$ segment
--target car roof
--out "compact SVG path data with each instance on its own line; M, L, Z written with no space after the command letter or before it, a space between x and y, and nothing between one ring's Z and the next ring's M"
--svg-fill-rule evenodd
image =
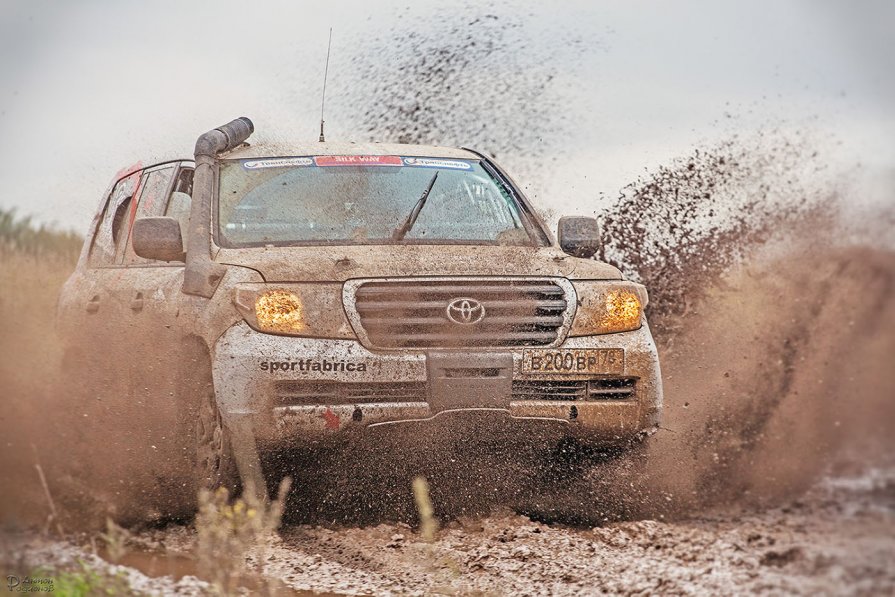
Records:
M406 144L372 143L318 142L309 143L263 143L255 145L245 144L220 157L227 159L236 159L293 156L332 155L392 155L466 159L479 159L480 157L471 151L464 149L449 147Z

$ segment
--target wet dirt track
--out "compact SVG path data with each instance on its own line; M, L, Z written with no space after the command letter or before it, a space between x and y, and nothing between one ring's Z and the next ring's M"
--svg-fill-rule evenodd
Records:
M478 519L461 519L446 525L433 544L425 543L413 529L403 524L331 528L290 524L264 549L264 576L281 581L280 594L301 594L305 591L345 594L489 594L498 595L585 594L721 594L880 595L895 592L895 468L871 469L821 480L805 495L782 506L763 510L744 509L698 514L672 522L637 520L589 529L545 525L506 511ZM210 587L195 577L195 565L189 565L196 537L192 528L176 526L137 534L131 544L137 555L121 563L139 566L144 575L129 567L133 587L151 593L203 594ZM71 546L21 537L6 537L16 541L16 547L46 562L86 556L90 546L74 557ZM139 558L141 548L163 556Z
M822 481L805 496L781 508L702 515L674 522L647 520L616 523L588 530L543 525L509 513L477 520L457 521L447 526L433 545L425 544L407 526L383 525L366 529L287 528L282 534L282 543L271 551L266 570L295 588L357 593L532 594L619 594L686 593L718 594L771 592L806 594L886 594L895 590L895 570L892 566L895 530L895 478L892 471L873 470L860 477Z

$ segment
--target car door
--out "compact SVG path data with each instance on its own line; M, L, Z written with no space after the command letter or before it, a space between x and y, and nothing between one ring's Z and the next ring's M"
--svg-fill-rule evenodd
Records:
M142 170L132 170L115 180L101 205L93 225L85 255L81 259L75 271L67 281L60 295L57 314L58 329L64 342L66 363L78 371L83 371L91 381L97 381L109 371L105 364L105 352L101 347L112 346L117 341L116 304L110 277L115 275L114 268L117 259L116 248L121 241L133 197L138 190L142 174Z
M176 373L182 338L190 332L177 323L181 307L184 266L183 262L163 262L146 259L134 254L132 233L133 224L138 218L168 215L188 218L189 205L183 205L185 193L190 193L193 163L178 160L146 168L141 172L140 181L127 210L124 224L117 235L113 263L104 267L99 285L109 297L107 316L114 326L116 337L109 342L114 347L116 379L108 380L118 395L112 398L123 420L131 421L126 434L118 439L126 449L143 455L139 477L132 476L129 484L144 486L150 481L158 491L171 493L182 490L175 467L182 463L186 450L181 433L183 411L177 403ZM180 191L175 202L170 199L175 191Z
M116 250L115 274L108 278L108 290L114 298L117 321L128 350L131 382L128 394L139 403L150 400L152 396L168 394L171 375L164 365L170 351L179 341L179 329L173 325L181 296L184 266L183 262L161 262L143 258L134 253L131 233L134 221L139 218L165 215L172 193L177 189L181 171L188 171L189 166L181 162L172 162L144 169L138 190L128 215L128 224Z
M177 411L174 407L172 363L176 362L176 346L182 331L175 325L184 271L183 263L161 263L143 259L133 253L131 231L137 217L165 215L169 209L188 219L188 205L181 194L177 205L169 206L172 191L190 192L193 164L177 160L129 172L114 182L102 209L97 217L90 245L77 271L68 282L59 304L60 332L78 340L80 354L72 381L80 415L85 423L78 432L100 435L105 456L101 459L103 472L114 484L115 494L144 494L149 490L174 495L183 488L169 465L185 453L176 435ZM140 468L133 467L134 458L139 458Z

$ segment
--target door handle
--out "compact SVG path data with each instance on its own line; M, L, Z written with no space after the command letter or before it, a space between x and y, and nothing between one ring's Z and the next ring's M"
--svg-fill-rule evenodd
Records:
M100 300L98 295L95 295L87 302L85 307L87 312L91 314L98 312L100 305Z
M135 312L140 312L143 308L143 296L141 292L137 292L131 302L129 307Z

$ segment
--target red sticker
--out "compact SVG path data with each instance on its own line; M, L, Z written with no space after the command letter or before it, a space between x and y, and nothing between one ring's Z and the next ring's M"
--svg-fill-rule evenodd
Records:
M325 429L331 429L338 430L340 426L340 420L339 416L334 413L328 406L325 411L321 415L325 422Z
M329 156L315 156L314 159L316 165L320 167L341 166L402 166L403 162L399 156L385 155L333 155Z

